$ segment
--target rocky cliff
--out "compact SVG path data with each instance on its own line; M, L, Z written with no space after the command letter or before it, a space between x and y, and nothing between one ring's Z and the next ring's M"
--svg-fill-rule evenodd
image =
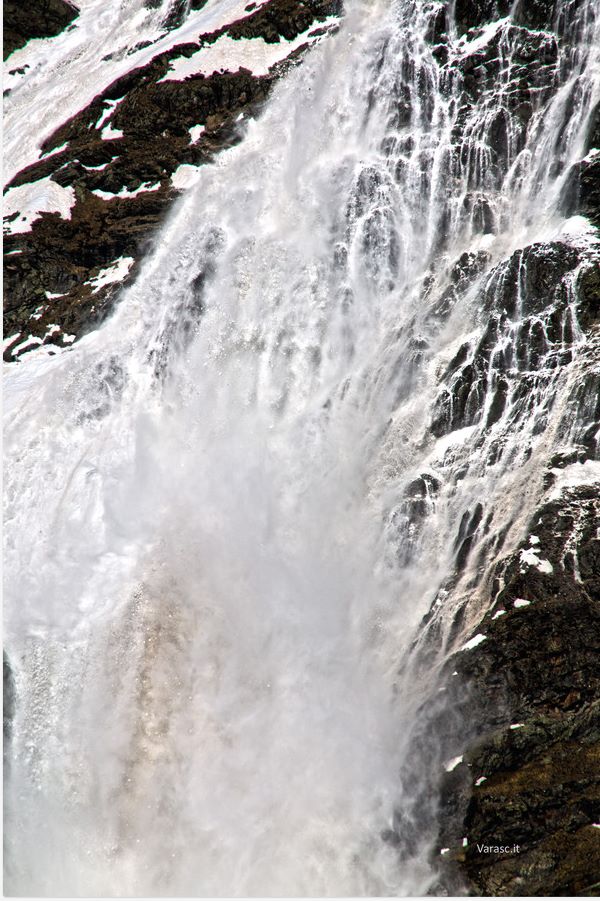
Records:
M471 641L448 658L439 677L445 707L417 738L417 745L442 772L436 853L440 874L437 891L489 895L597 895L600 891L600 675L598 664L600 625L600 502L596 488L588 487L597 466L600 419L600 255L596 243L580 254L562 243L526 247L493 273L478 301L489 314L489 325L473 354L462 348L446 374L433 427L438 435L481 421L486 385L496 384L494 401L486 410L490 427L504 410L530 404L531 415L544 417L538 404L540 384L572 358L574 344L585 334L586 347L570 391L557 438L566 450L548 455L543 480L543 503L530 513L525 537L516 551L504 557L500 540L491 551L495 562L472 592L481 594L486 613L471 630ZM534 91L552 91L552 59L561 41L561 17L567 5L539 0L516 3L456 2L457 27L472 39L489 23L511 11L517 61L508 103L526 130ZM600 224L600 135L597 109L581 160L565 181L562 202L565 213L584 215ZM455 539L457 574L473 552L484 556L487 526L477 507L466 516ZM493 40L462 64L466 99L499 70L500 54ZM503 358L490 367L490 351L499 332L505 334ZM500 156L506 144L505 110L498 110L497 147ZM468 619L468 601L455 614L456 635ZM435 634L439 599L423 628ZM574 303L572 321L564 312ZM438 35L442 53L444 27ZM509 324L520 318L517 330ZM493 453L505 452L500 443Z
M422 624L414 646L421 673L435 674L438 703L425 706L413 738L414 758L427 763L425 781L418 785L413 809L402 809L382 840L409 849L415 832L429 836L437 876L434 892L492 895L596 895L600 893L600 581L599 500L596 488L600 418L600 246L591 226L600 227L600 114L596 108L576 162L567 164L564 148L569 106L582 101L574 89L563 105L552 148L559 207L573 231L522 246L495 265L484 241L448 264L449 280L433 270L423 292L440 329L460 300L471 293L485 327L466 336L440 375L429 431L438 440L475 427L487 472L497 463L525 471L536 440L552 425L542 468L530 472L531 492L524 488L521 537L511 543L512 520L497 528L484 496L468 505L452 535L453 571ZM272 0L248 4L232 19L202 30L203 2L167 5L153 43L126 45L104 60L112 74L83 106L56 122L26 166L15 165L7 189L5 360L12 362L36 347L58 353L103 320L157 238L158 229L196 167L213 163L224 150L243 139L248 122L258 115L276 80L337 25L339 0ZM437 251L442 259L456 222L470 216L477 237L491 238L506 228L507 212L493 196L508 179L522 176L511 168L561 85L561 75L584 4L574 0L430 0L425 38L438 65L439 87L454 115L448 160L448 203L442 198ZM25 68L34 64L35 40L77 23L69 4L48 4L44 21L27 28L9 3L9 65L16 97ZM426 471L408 487L402 508L406 559L442 488L440 480ZM414 69L399 75L390 119L398 132L410 125L415 96ZM264 62L248 69L244 45L259 41ZM474 107L484 108L478 152L473 154ZM359 186L370 200L381 187L376 172ZM455 487L465 478L471 461L448 467ZM397 177L411 152L413 136L405 133ZM393 271L398 253L391 243L386 262ZM447 630L448 597L458 598ZM468 188L458 196L451 190L461 177ZM428 341L411 348L417 360Z
M5 304L4 308L5 360L11 361L35 347L64 347L101 322L113 305L119 287L134 278L141 258L148 251L158 226L197 166L214 161L217 154L241 140L249 121L258 114L275 81L334 26L342 6L338 0L270 0L266 3L242 6L242 15L208 33L192 27L194 11L205 4L192 4L184 17L182 3L169 7L156 43L168 48L153 54L152 48L133 46L120 51L136 58L139 50L148 62L128 68L125 74L106 85L90 102L65 122L57 122L54 131L42 142L38 160L19 170L5 188ZM49 193L63 199L64 210L44 210L29 218L21 212ZM12 49L39 35L26 29L10 6L7 20L21 41L9 44ZM245 66L244 50L251 45L264 53L266 62L254 72ZM17 82L8 92L19 90L18 75L26 71L10 58L7 65Z

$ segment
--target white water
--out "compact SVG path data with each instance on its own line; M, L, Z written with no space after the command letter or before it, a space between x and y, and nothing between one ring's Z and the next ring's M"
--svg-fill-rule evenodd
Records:
M581 157L587 120L598 90L598 30L589 1L584 25L572 24L574 49L533 119L524 148L498 164L482 151L449 175L447 164L458 86L444 80L422 37L430 4L355 0L340 32L322 43L281 85L243 143L203 170L163 230L159 245L109 323L55 358L27 358L6 373L6 648L14 668L17 703L7 784L6 891L23 895L416 895L432 885L427 834L402 858L379 837L414 794L400 779L416 710L429 688L426 678L397 677L422 618L438 595L442 648L469 581L482 572L470 564L458 586L439 595L454 567L453 541L463 513L483 500L497 535L512 522L504 550L514 547L542 493L541 468L554 446L587 355L584 335L572 364L543 373L532 393L534 413L556 399L543 430L525 410L511 408L488 430L483 418L436 440L428 429L442 371L463 342L477 339L488 322L476 303L493 267L519 247L562 234L557 202L568 165ZM485 271L444 320L432 315L456 258L477 246L490 248ZM407 485L424 472L441 481L421 531L406 513ZM495 218L494 235L485 235L462 201L473 189L486 195ZM465 128L465 149L481 148L492 95L475 107ZM549 172L561 114L572 124L563 134L561 171ZM481 617L481 597L472 589L464 633ZM398 97L410 99L410 120L397 120ZM490 463L492 442L504 441L504 457ZM518 317L497 340L506 343L520 326ZM427 294L422 282L432 271L438 281ZM586 231L568 240L592 241Z

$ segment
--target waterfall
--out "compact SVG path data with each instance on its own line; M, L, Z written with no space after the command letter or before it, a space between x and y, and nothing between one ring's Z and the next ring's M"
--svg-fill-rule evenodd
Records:
M454 5L439 0L349 0L340 30L313 50L277 86L262 115L248 124L244 140L198 170L111 318L67 352L9 365L5 378L5 647L10 658L15 706L5 775L7 890L11 895L416 895L427 891L434 878L429 856L431 836L415 834L400 853L393 836L399 813L414 799L414 784L403 776L417 713L435 689L435 671L484 615L489 568L522 539L529 514L544 497L543 465L555 450L582 444L590 416L576 389L590 365L590 343L578 316L578 280L596 251L595 233L578 218L565 219L564 197L572 167L584 156L591 114L600 96L600 18L594 0L569 0L561 5L553 32L519 25L519 1L503 17L464 36L454 21ZM416 649L433 648L428 668L411 664ZM440 23L447 5L450 25L440 37Z

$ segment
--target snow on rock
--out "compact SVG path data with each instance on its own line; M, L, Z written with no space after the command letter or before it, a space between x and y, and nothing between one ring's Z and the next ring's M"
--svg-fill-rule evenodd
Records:
M101 171L107 168L110 164L110 162L107 162L97 166L87 166L82 164L84 169L88 171Z
M513 606L516 608L520 608L528 606L531 604L531 601L523 599L517 599L513 602Z
M487 777L483 776L480 776L475 782L475 786L477 787L484 783L483 782L487 781Z
M300 34L291 41L281 40L276 43L267 43L262 37L239 39L234 39L227 35L223 35L212 44L203 47L189 57L180 57L173 60L170 69L161 81L176 80L180 81L194 75L202 75L207 76L220 71L236 71L242 68L250 70L254 76L265 76L273 66L287 58L297 48L307 43L313 43L317 38L310 38L310 31L314 30L312 25L311 29ZM322 22L322 28L336 21L334 16Z
M64 143L57 147L52 149L51 151L46 151L40 155L40 159L48 159L52 156L56 155L67 149L69 145L68 142L64 142Z
M109 124L104 127L101 133L102 140L113 140L118 139L124 137L123 130L115 129Z
M515 730L521 728L526 724L523 723L518 723L510 725L510 729L513 730Z
M476 635L464 644L460 649L460 651L469 650L474 648L486 640L487 636L480 633Z
M553 566L549 560L542 559L531 549L524 549L520 551L521 572L525 572L527 567L533 566L543 573L549 574L553 572Z
M130 257L121 257L113 262L110 266L99 271L95 277L89 280L88 284L93 285L93 293L95 293L108 284L119 282L125 278L134 262L134 259Z
M4 217L7 218L15 213L19 214L15 219L4 224L5 232L11 234L27 232L43 212L58 213L65 219L71 219L71 210L75 203L75 192L73 187L63 187L47 177L34 182L14 187L8 191L4 199Z
M189 128L190 138L190 143L194 144L198 141L202 134L205 130L205 125L197 125Z
M463 760L463 756L461 755L452 759L446 763L445 768L446 772L450 772L454 770Z
M10 70L27 69L27 75L13 75L14 85L19 81L19 89L7 97L5 107L5 177L8 182L18 171L38 158L41 141L54 131L57 122L66 120L88 105L105 87L132 70L147 64L156 56L179 44L196 41L201 34L216 31L244 16L248 0L212 0L201 10L191 11L181 26L165 32L162 9L143 6L133 15L131 5L120 0L87 0L80 4L80 13L74 29L65 31L56 38L32 40L10 56ZM30 128L25 113L33 107L39 112L36 129ZM5 89L13 88L11 77L5 75ZM105 27L98 27L98 21L106 21Z
M118 193L114 193L108 192L98 189L93 190L91 193L103 199L110 200L116 198L131 198L141 193L153 191L160 189L160 183L152 184L148 183L144 183L136 189L130 191L126 188L122 188Z
M101 129L104 124L107 120L112 114L118 104L123 98L120 98L116 100L104 100L105 108L100 117L94 126L97 130Z
M495 620L502 616L506 614L506 610L502 609L500 610L499 610L493 615L492 619Z

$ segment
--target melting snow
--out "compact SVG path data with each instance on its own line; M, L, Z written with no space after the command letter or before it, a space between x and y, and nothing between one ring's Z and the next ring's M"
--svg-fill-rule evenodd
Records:
M4 197L4 217L9 216L16 212L20 213L17 219L4 224L5 232L14 234L29 231L33 222L40 218L41 213L46 212L53 213L57 212L65 219L71 219L71 210L75 203L75 190L71 187L64 188L48 177L10 189Z
M532 549L524 549L520 551L521 571L524 572L524 566L535 566L540 571L548 574L553 572L553 567L550 561L541 559Z
M87 166L82 164L84 169L88 171L100 171L105 169L110 163L110 161L97 166Z
M510 725L510 729L513 730L515 730L523 727L526 724L521 723L518 723Z
M492 619L494 620L500 617L501 616L506 614L506 610L502 609L500 610L499 610L493 615Z
M460 651L468 650L474 648L486 640L486 636L482 634L477 634L463 645L460 649Z
M68 148L69 144L68 142L64 142L64 143L57 147L43 153L40 156L41 159L46 159L59 153L63 151Z
M463 760L463 756L461 755L450 760L445 766L446 772L450 772L456 768Z
M134 262L134 259L129 257L121 257L113 262L110 266L100 271L97 276L89 280L88 284L93 285L93 293L95 293L107 284L118 282L125 278Z
M201 74L207 76L219 71L235 72L241 68L249 69L256 77L266 75L275 64L284 60L297 48L308 42L313 43L317 38L310 38L308 30L290 41L282 40L276 43L268 43L261 37L236 40L227 35L218 38L214 43L201 48L190 57L180 57L171 61L171 68L160 81L183 80L190 76ZM324 26L336 21L337 17L331 17L320 24Z
M483 782L487 781L487 777L483 776L481 777L479 777L475 782L475 786L477 787L484 783Z
M513 606L517 608L520 608L528 606L532 603L532 602L524 599L517 599L513 602Z
M124 187L117 193L106 192L99 189L95 189L91 193L103 199L109 200L115 198L130 198L144 192L148 192L158 190L160 187L160 183L153 184L145 183L131 191Z
M123 98L120 98L116 100L104 100L105 108L100 117L94 126L96 130L100 129L106 121L112 114L118 104Z
M450 850L450 848L442 848L440 852L441 855L443 855L449 852Z
M124 134L122 130L115 129L109 124L105 126L101 133L102 140L112 140L124 137Z
M201 124L203 125L198 125L194 126L189 129L190 137L190 143L194 144L198 141L202 134L205 130L205 125Z

